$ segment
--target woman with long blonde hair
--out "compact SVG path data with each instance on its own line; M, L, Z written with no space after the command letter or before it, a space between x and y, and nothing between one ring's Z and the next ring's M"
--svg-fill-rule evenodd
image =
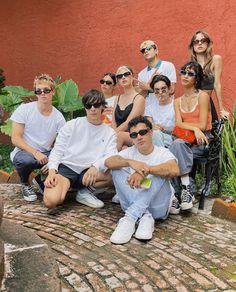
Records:
M228 117L229 113L223 106L222 96L221 77L223 65L222 57L219 55L213 54L212 48L213 46L213 42L209 35L205 31L199 30L193 36L190 42L189 46L189 50L191 54L191 60L197 62L201 65L204 74L202 83L200 89L206 91L211 98L212 91L214 91L218 102L221 117ZM212 117L213 121L218 120L217 113L214 105L211 99L211 107Z
M132 141L129 136L128 129L128 122L135 117L144 114L145 104L145 100L143 96L138 93L135 89L134 84L134 74L132 69L128 65L123 65L118 68L116 74L117 82L119 86L123 89L123 93L117 96L115 103L112 120L112 126L115 130L117 134L117 147L119 152L125 144L129 146L132 145Z

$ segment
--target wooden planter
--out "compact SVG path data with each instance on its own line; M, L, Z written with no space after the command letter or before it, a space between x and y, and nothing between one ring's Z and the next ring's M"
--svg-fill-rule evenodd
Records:
M212 215L217 217L235 222L236 222L236 203L234 202L229 203L224 201L223 199L217 198L214 203L212 209Z
M0 132L0 143L4 144L11 145L11 137Z
M2 170L0 170L0 184L2 183L7 184L5 183L12 184L18 184L20 183L20 179L15 169L11 174L10 172L10 174ZM32 179L37 175L33 172L32 172L29 178L29 182L32 182Z

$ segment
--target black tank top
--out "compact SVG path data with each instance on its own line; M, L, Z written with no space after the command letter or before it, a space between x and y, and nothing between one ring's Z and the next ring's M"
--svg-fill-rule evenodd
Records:
M204 74L203 79L201 83L201 88L199 89L206 90L213 90L214 88L214 82L215 80L214 75L210 74L208 75Z
M210 73L211 74L204 74L203 76L203 80L202 80L200 89L203 90L212 90L214 89L214 85L215 79L214 75ZM217 121L218 121L218 116L214 103L212 99L212 97L210 97L211 111L212 118L212 122Z
M119 104L120 94L118 97L117 105L115 111L115 119L117 127L121 125L124 121L125 122L129 115L132 110L134 101L135 99L138 94L136 94L133 99L132 103L128 104L124 110L121 110Z

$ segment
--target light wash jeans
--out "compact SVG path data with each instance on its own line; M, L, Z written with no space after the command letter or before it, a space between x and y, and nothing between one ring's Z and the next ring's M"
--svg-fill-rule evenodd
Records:
M152 179L152 183L149 189L137 188L131 188L127 182L127 178L131 173L129 172L129 168L124 168L112 171L112 175L117 194L120 200L121 207L126 214L130 216L135 220L141 218L144 213L151 213L154 219L166 219L168 215L172 197L173 193L170 186L169 180L159 177L150 175L148 178Z
M154 145L161 147L165 147L167 148L172 144L173 140L171 135L163 132L159 130L154 130L153 133L152 141Z

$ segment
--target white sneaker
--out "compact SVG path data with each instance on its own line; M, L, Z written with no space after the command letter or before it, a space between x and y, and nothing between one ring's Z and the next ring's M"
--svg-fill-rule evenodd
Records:
M155 222L151 214L144 214L141 218L139 222L139 224L135 234L135 238L142 240L149 240L153 237L152 236L154 230L154 226Z
M180 206L181 210L188 210L192 208L193 207L193 203L195 199L193 194L191 193L191 189L189 185L187 186L182 186L181 197L181 201Z
M120 219L116 228L110 238L110 241L115 244L124 244L130 241L131 238L135 231L135 220L132 218L128 216L124 216L124 217Z
M86 188L88 189L88 190L95 195L101 194L107 191L108 191L109 188L108 187L100 188L95 188L92 186L90 186Z
M111 199L112 203L119 204L120 204L120 200L118 196L118 194L116 194L112 197L112 201Z
M76 197L76 201L80 203L88 206L94 208L100 208L104 207L104 203L95 196L86 188L83 188L77 192Z
M176 215L180 213L180 204L178 199L174 194L171 205L169 212L169 214Z

